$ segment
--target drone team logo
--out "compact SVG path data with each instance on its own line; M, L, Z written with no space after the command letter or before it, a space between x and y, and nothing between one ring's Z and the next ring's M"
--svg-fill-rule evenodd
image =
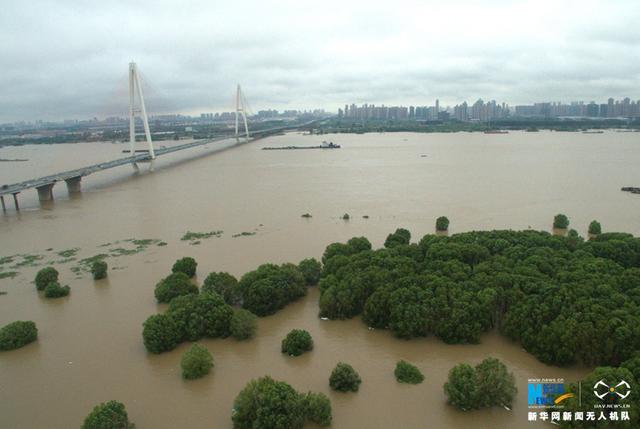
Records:
M624 400L630 395L631 391L631 387L627 381L622 380L618 383L614 385L609 385L601 378L593 387L593 394L601 400L604 400L607 396L611 399L615 399L616 396L620 399Z

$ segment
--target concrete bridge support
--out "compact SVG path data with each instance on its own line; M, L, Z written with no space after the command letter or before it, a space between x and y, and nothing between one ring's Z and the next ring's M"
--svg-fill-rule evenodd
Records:
M81 192L81 181L82 177L80 176L76 176L78 177L73 177L65 180L66 186L67 184L67 189L69 194L77 194Z
M6 207L4 199L4 196L0 196L0 200L2 207L3 212L6 212Z
M53 195L52 191L54 184L55 183L50 183L38 187L36 188L38 193L39 201L43 202L44 201L49 201L53 200Z
M13 195L14 203L16 211L18 211L20 210L17 195L18 194L17 192L12 194Z

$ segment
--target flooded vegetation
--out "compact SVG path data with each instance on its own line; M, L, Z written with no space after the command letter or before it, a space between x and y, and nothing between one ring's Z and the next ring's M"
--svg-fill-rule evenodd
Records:
M638 337L630 303L607 330L549 342L548 328L560 332L584 332L583 322L562 313L594 302L608 310L606 296L590 293L604 281L614 301L636 292L618 289L635 275L636 238L607 234L610 230L640 234L640 200L619 190L622 183L632 183L640 155L631 134L606 132L597 136L543 132L495 136L480 134L383 134L330 136L343 147L341 151L260 151L260 146L317 144L319 137L288 134L187 162L188 153L158 162L154 174L115 170L87 179L80 199L57 194L53 205L42 208L25 198L22 213L7 212L0 224L0 293L0 327L21 319L37 325L37 339L0 355L0 411L7 427L75 427L111 408L138 427L232 428L239 393L266 376L303 408L307 420L322 425L329 417L333 427L474 427L480 420L493 428L545 427L527 420L527 378L563 378L571 383L591 374L595 365L610 364L614 375L628 375L625 363ZM488 357L503 362L517 389L507 409L498 406L460 411L450 404L443 388L454 365L467 364L474 370ZM200 292L175 297L167 304L157 302L153 289L186 254L198 261L194 278L188 279ZM41 299L32 283L39 269L54 266L72 294L62 299ZM195 340L211 353L213 364L204 377L184 381L181 360ZM168 344L156 344L163 353L150 353L145 346L143 322L162 315L157 327L175 329ZM333 391L329 378L340 361L353 367L360 381L356 392ZM190 305L206 307L223 321L202 332L180 316ZM293 358L281 351L282 341L292 329L307 331L314 348ZM563 212L581 237L593 231L594 240L550 234L555 214ZM394 370L401 360L412 365L425 377L421 384L399 383ZM428 326L404 323L396 302L425 316ZM276 300L263 293L276 278L289 280L291 288ZM365 274L374 280L390 278L394 290L357 288ZM108 261L108 277L94 280L90 271L95 261ZM0 148L2 158L23 158L30 147ZM347 243L353 237L368 237L350 243L356 252L334 245L335 255L326 254L329 243ZM448 235L435 235L435 220L446 213ZM590 269L590 281L577 292L575 274ZM566 284L557 301L548 301L543 291ZM43 158L64 164L60 144ZM595 343L613 339L610 347L585 347L591 334ZM451 281L469 286L444 295ZM261 232L245 239L232 237L236 231ZM10 182L12 164L0 173L2 182ZM424 283L435 286L422 295L414 286ZM521 317L545 307L540 319ZM467 232L510 228L521 232ZM343 288L362 292L355 296L337 293ZM435 297L448 305L423 305ZM417 380L415 371L403 366L410 380ZM221 296L207 301L205 288ZM208 183L205 194L195 183ZM595 218L601 228L589 228ZM322 272L317 262L325 254ZM42 404L34 414L33 401ZM346 223L340 214L351 213Z

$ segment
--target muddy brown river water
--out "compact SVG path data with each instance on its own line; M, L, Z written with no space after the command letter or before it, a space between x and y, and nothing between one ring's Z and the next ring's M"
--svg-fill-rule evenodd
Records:
M436 216L448 215L452 232L499 228L550 230L553 216L562 211L583 236L591 219L598 219L606 229L640 234L640 196L621 192L621 186L640 186L640 134L607 132L603 134L513 132L505 135L468 134L382 134L305 136L295 133L270 138L209 156L215 145L158 159L154 173L134 174L128 166L84 178L82 195L69 199L61 183L54 188L55 201L40 208L33 190L21 194L22 212L0 215L0 256L25 255L0 267L19 274L0 281L0 326L15 320L34 320L39 328L39 340L19 350L0 353L0 428L75 428L97 403L114 398L124 403L137 428L230 428L232 400L249 379L267 374L290 383L299 391L324 391L332 401L335 428L543 428L527 421L527 379L561 377L573 382L591 369L548 367L496 333L485 334L480 345L447 345L434 338L403 341L386 332L368 330L359 318L348 321L323 321L317 318L317 290L273 316L260 319L257 338L245 343L227 339L201 341L214 355L215 367L208 377L187 383L180 378L179 360L188 343L162 355L148 355L141 341L141 323L151 314L165 309L154 301L153 288L179 256L196 257L200 282L211 271L228 271L238 276L264 262L297 262L306 257L319 257L327 244L364 234L377 248L396 227L409 228L415 240L433 231ZM514 372L519 391L512 411L498 408L464 413L446 405L442 387L450 367L460 362L476 363L488 356L498 357ZM0 159L26 158L30 161L0 164L0 185L121 156L123 145L103 143L0 148ZM95 283L86 273L73 271L80 259L104 252L116 254L119 248L131 249L130 238L163 240L167 246L150 245L137 253L109 257L109 278ZM70 297L45 301L31 282L38 268L54 261L63 283L72 286ZM352 364L364 380L357 395L330 392L327 376L340 359ZM280 354L280 340L293 328L305 328L314 336L315 350L296 359ZM416 387L397 383L392 373L396 362L402 358L417 365L425 375L425 381ZM342 150L260 151L262 146L317 145L324 139L342 145ZM219 238L212 237L195 246L179 239L186 231L225 231ZM56 253L76 247L78 252L66 258ZM349 222L340 219L345 212L351 215ZM245 231L256 235L232 237ZM299 217L309 211L312 219Z

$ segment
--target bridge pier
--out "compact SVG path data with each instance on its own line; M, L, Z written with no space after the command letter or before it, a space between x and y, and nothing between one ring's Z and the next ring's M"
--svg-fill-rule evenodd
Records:
M66 186L67 184L67 189L69 194L76 194L81 192L81 182L82 176L76 176L65 180Z
M53 195L52 190L55 183L50 183L37 187L36 187L38 194L39 200L40 202L53 200Z
M13 196L15 208L16 211L18 211L20 210L18 201L17 196L18 193L17 192L12 194Z
M2 207L3 212L6 212L6 208L4 198L4 196L0 196L0 200Z

